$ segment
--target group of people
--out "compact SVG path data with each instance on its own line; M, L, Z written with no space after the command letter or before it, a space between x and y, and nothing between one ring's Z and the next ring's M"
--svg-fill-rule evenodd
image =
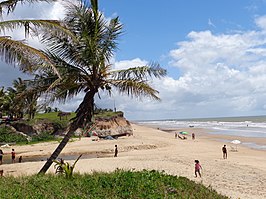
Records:
M11 159L12 163L15 163L16 155L15 151L13 148L11 151ZM3 162L3 158L4 154L1 148L0 151L0 166ZM19 157L19 162L23 161L22 160L22 156Z
M175 136L176 140L178 136L179 139L185 140L183 139L187 139L188 138L183 135L183 136L178 135L178 133L175 133ZM192 140L195 140L195 133L193 133L191 134Z

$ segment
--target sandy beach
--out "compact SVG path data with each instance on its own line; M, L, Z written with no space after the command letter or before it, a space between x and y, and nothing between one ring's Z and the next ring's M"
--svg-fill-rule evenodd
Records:
M190 136L185 140L175 139L174 134L157 129L149 127L132 124L134 131L133 136L126 137L122 137L116 140L108 140L92 141L92 138L83 138L80 140L76 139L68 143L61 155L70 154L77 158L80 153L85 155L76 165L75 172L86 173L97 171L109 172L118 169L134 170L153 169L163 171L169 174L180 176L184 176L199 183L210 186L219 192L232 198L251 199L261 199L266 198L266 157L266 151L255 150L239 145L237 152L230 151L230 144L222 142L223 139L237 139L237 137L228 136L210 135L206 133L207 129L192 128L186 129L178 129L195 133L196 139L192 140ZM44 160L34 162L26 162L11 164L6 164L0 165L0 170L4 170L4 176L11 175L15 176L36 174L44 164ZM17 160L20 155L26 160L27 157L49 156L59 143L56 142L13 147L17 154ZM194 162L195 158L199 160L203 168L202 173L202 178L194 178ZM228 159L223 159L221 149L224 144L227 144L228 150ZM10 159L11 148L2 148L6 156ZM116 143L118 146L118 157L113 157L114 147ZM266 143L266 139L255 140L253 141ZM49 172L55 173L52 165Z

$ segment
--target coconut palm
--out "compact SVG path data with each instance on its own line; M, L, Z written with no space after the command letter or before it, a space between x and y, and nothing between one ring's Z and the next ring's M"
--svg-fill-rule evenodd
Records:
M23 59L30 63L30 67L24 64L24 60L18 63L23 65L22 69L28 69L37 68L39 73L39 78L36 82L40 91L45 92L49 91L50 100L54 101L56 100L63 101L73 97L82 92L84 93L84 98L76 111L76 115L71 121L64 138L40 171L40 173L44 173L48 170L52 163L58 156L69 140L72 134L77 128L87 126L92 123L94 99L95 95L101 90L106 91L111 94L114 89L117 89L121 94L125 94L134 97L140 97L147 96L159 101L158 92L149 85L149 81L153 77L159 78L165 75L166 71L157 64L152 64L145 66L134 67L122 70L113 70L110 61L117 47L117 40L122 32L122 26L118 17L114 18L109 21L105 19L103 15L98 9L98 0L91 0L91 4L87 5L81 2L78 4L68 3L66 9L66 16L64 20L57 23L63 27L64 32L61 34L56 26L41 29L42 33L42 42L47 46L45 51L35 51L37 55L34 60L29 57L23 56ZM13 50L14 45L6 46L0 41L0 54L5 54L2 52L8 52L8 55L13 55L12 53L18 51ZM60 75L61 78L53 74L56 72ZM37 63L34 67L34 61ZM9 23L14 25L14 22ZM16 56L16 59L21 58Z
M13 86L12 91L13 89L16 94L15 101L16 101L14 106L16 113L17 117L22 118L25 112L27 114L29 119L33 119L35 115L35 113L37 109L37 101L40 96L40 92L32 87L31 86L31 82L33 81L27 80L22 80L21 78L17 78L19 79L13 81Z

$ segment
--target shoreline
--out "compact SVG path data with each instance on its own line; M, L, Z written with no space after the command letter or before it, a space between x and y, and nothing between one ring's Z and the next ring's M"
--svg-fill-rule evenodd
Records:
M175 139L173 134L161 130L139 125L132 124L133 130L133 135L128 137L122 137L115 140L106 140L94 141L90 138L83 137L81 140L75 139L75 141L69 142L62 152L62 154L78 154L92 152L106 152L111 155L107 157L84 159L80 159L77 163L74 172L84 173L103 172L111 172L117 169L132 170L154 170L163 171L169 175L183 176L198 183L202 183L206 186L210 186L218 192L234 199L243 199L247 198L252 199L263 199L266 194L266 176L262 175L266 170L265 151L251 149L238 145L238 152L231 152L228 147L228 159L224 160L222 156L221 148L224 143L215 140L207 134L208 129L199 129L193 128L193 132L197 135L194 141L190 137L186 140ZM4 175L20 176L37 174L45 162L38 161L36 162L26 162L0 165L0 170L4 169ZM49 156L57 146L59 142L55 142L21 146L14 146L16 152L24 156L43 155ZM194 162L195 158L199 160L203 168L202 173L202 178L194 178ZM114 145L118 145L118 157L113 157L114 149ZM55 173L53 164L49 169L49 173ZM12 149L4 149L6 153ZM70 165L75 161L70 159Z
M213 130L214 129L193 127L194 128L189 127L181 128L161 128L157 126L134 123L137 125L149 127L155 129L157 129L161 130L165 132L174 134L176 132L185 131L189 132L193 132L193 129L196 129L198 136L205 136L206 139L212 139L215 141L221 142L231 146L237 146L229 142L235 140L239 140L242 142L236 147L241 146L246 147L254 150L265 151L266 151L266 138L264 137L247 137L239 135L231 135L223 134L218 132L212 133L215 131ZM190 136L192 135L187 135Z

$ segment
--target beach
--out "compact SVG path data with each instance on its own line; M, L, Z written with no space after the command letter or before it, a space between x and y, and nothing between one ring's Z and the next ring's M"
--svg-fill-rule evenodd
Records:
M79 160L75 168L75 172L86 173L91 173L96 171L105 172L110 172L117 169L134 170L141 170L145 169L152 170L159 170L171 175L182 176L211 187L220 193L232 198L251 199L263 199L266 195L266 167L265 150L258 150L238 145L237 152L230 151L234 145L223 141L226 140L241 139L237 136L219 135L211 135L207 133L209 129L199 128L190 128L176 129L176 131L188 131L196 134L196 139L192 140L190 134L186 140L176 139L173 132L167 132L160 129L140 125L132 124L133 130L133 136L121 137L116 140L107 140L93 141L95 138L88 138L74 139L68 143L60 155L70 155L76 159L81 153L85 156ZM16 159L20 156L26 159L28 157L48 157L58 145L58 141L38 144L19 146L13 146L17 154ZM11 164L6 164L0 165L0 170L4 170L4 176L11 175L15 176L36 174L44 164L45 159L42 161L36 161ZM203 168L201 178L195 178L194 173L194 163L195 159L199 160ZM221 149L224 144L227 144L228 154L228 159L223 159ZM2 148L6 156L10 157L11 148ZM114 146L118 145L118 157L114 157ZM262 138L254 141L259 142L266 143L266 139ZM49 172L54 173L53 165L49 168ZM74 162L74 160L69 160L69 162Z

